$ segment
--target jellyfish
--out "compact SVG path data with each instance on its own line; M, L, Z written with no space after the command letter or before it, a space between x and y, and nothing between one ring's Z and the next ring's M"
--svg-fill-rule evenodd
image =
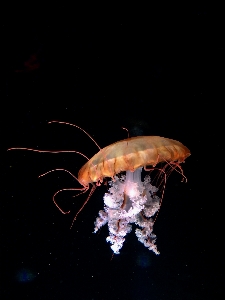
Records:
M156 236L153 232L153 227L159 212L164 194L166 182L167 178L174 170L181 174L182 178L187 180L180 165L190 154L190 150L178 141L158 136L140 136L128 138L117 142L101 149L91 136L79 126L64 122L52 121L48 123L58 123L71 125L80 129L92 139L100 150L90 160L82 153L75 151L52 151L38 150L26 148L11 148L7 150L19 149L40 152L49 152L53 153L66 152L75 152L82 155L88 160L80 169L77 177L65 169L55 169L47 172L39 176L43 176L53 171L63 170L72 175L82 186L82 188L76 188L62 189L56 192L53 196L53 200L55 204L62 213L69 213L62 210L58 205L55 200L56 195L60 192L67 190L78 190L83 193L89 190L89 186L92 185L91 190L86 200L73 219L72 225L83 208L89 200L98 185L99 187L106 179L111 178L108 182L109 188L103 197L104 203L103 209L99 211L98 216L94 224L94 230L95 234L102 226L108 224L109 235L105 240L111 244L111 248L114 254L119 254L125 240L126 235L131 232L133 225L136 225L135 233L138 239L143 245L156 254L159 254L156 244ZM142 173L143 169L150 173L156 170L157 176L153 179L147 174L142 181ZM156 183L152 184L155 179ZM162 168L159 164L163 164Z
M137 225L135 233L139 241L156 254L159 254L156 244L156 236L153 232L153 227L157 214L160 208L164 192L166 180L168 176L173 170L177 170L186 179L180 165L190 154L189 149L179 142L174 140L157 136L139 136L130 138L117 142L102 149L87 162L80 170L78 174L78 180L83 186L87 186L91 183L101 184L106 177L111 178L108 191L104 196L104 209L99 211L99 215L95 222L95 233L104 225L108 223L109 235L105 240L111 244L111 248L115 254L119 254L125 240L126 235L132 231L132 224ZM158 170L158 175L159 187L154 186L149 175L145 176L144 180L142 181L141 175L143 167L147 171ZM162 191L161 198L156 194L161 185ZM161 162L166 163L163 168L155 167ZM121 173L126 171L126 174Z

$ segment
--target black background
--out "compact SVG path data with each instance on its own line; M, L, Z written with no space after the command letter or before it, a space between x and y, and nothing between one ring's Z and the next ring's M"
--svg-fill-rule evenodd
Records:
M27 13L19 12L16 18L11 17L2 23L3 93L1 104L1 155L2 159L1 236L1 299L95 299L223 299L224 266L223 223L224 133L224 48L223 15L220 7L197 6L187 7L170 6L161 8L133 7L132 13L126 10L119 14L103 7L84 10L61 6L55 10L40 8L36 17L37 8ZM63 209L72 211L67 215L61 214L52 202L52 195L59 189L80 186L75 180L65 172L55 172L38 179L39 175L55 168L64 168L76 175L85 162L84 158L74 153L53 154L24 151L6 151L11 147L24 147L45 150L77 150L91 157L98 151L97 147L84 133L69 125L47 124L51 120L65 121L81 126L103 147L127 137L127 132L121 128L126 127L132 135L158 135L178 140L188 147L192 154L182 166L188 182L182 184L180 175L174 172L167 182L165 197L154 230L160 255L156 256L138 242L133 230L127 237L120 255L114 255L106 242L107 228L103 228L98 234L93 234L94 222L103 204L104 186L98 188L70 230L73 217L86 199L86 194L73 199L74 192L60 193L57 198L58 203Z

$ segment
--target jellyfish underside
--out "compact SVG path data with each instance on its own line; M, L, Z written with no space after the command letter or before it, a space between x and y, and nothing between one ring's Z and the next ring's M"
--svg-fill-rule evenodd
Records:
M111 243L111 248L115 254L119 254L125 240L125 236L132 231L132 223L138 226L135 231L135 233L139 241L143 243L145 247L157 254L159 254L156 244L156 236L153 232L153 226L154 222L152 218L160 208L160 199L156 194L158 189L151 184L151 180L148 174L142 182L141 178L142 168L138 168L134 172L126 171L126 175L115 176L113 180L109 182L110 187L108 192L104 196L104 210L99 211L99 215L95 222L95 228L94 232L96 232L104 225L108 222L109 235L106 239L107 242Z

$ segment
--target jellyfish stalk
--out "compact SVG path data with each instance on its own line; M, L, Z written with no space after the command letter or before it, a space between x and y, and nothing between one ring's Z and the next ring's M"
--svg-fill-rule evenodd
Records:
M156 194L158 189L151 184L151 178L147 175L144 179L144 181L141 180L141 176L142 168L138 168L134 172L126 171L126 175L115 176L113 180L109 182L110 187L108 192L104 196L104 210L99 211L99 215L96 220L94 232L96 233L101 227L108 223L109 235L106 239L107 242L111 243L111 248L115 254L119 254L125 240L125 236L132 231L132 223L138 226L135 231L135 233L139 241L143 243L145 247L157 254L159 254L156 244L156 236L153 232L154 221L152 218L160 208L160 199Z

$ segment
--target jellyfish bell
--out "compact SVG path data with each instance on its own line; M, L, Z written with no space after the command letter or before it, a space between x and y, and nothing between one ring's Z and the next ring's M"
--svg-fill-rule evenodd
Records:
M179 142L174 140L157 136L138 136L119 141L102 149L89 160L80 170L78 174L78 180L83 186L87 186L89 183L101 181L105 177L109 177L113 178L114 175L124 171L135 171L137 168L151 165L155 166L160 162L173 162L182 163L190 154L189 149Z
M156 254L160 254L156 246L156 236L153 232L153 226L155 221L153 218L159 210L163 196L167 174L169 174L175 169L184 176L180 165L190 154L189 149L179 142L174 140L156 136L140 136L127 139L117 142L102 149L89 160L80 170L78 174L78 180L83 186L87 186L91 183L100 182L106 177L111 177L112 179L109 183L110 187L108 192L104 196L104 210L101 210L95 222L95 228L94 232L96 232L104 225L108 222L109 236L105 239L111 243L111 248L115 254L119 254L125 240L125 236L131 231L132 224L136 224L139 227L134 231L138 239L143 245ZM156 195L158 188L152 184L150 176L146 176L143 182L141 176L142 168L153 171L159 162L165 162L164 168L158 168L160 176L164 178L163 192L160 197ZM126 170L126 175L117 175ZM146 168L152 166L150 169Z

